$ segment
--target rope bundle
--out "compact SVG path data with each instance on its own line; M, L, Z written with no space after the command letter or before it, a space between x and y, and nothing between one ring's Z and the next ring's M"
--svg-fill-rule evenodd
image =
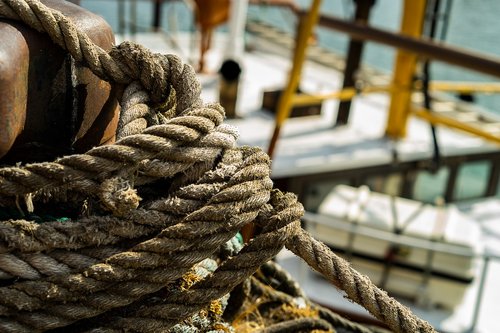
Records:
M0 169L0 205L20 208L23 198L29 211L47 203L64 203L73 207L72 220L37 223L25 220L0 221L0 291L0 332L39 332L87 323L90 331L112 332L125 330L143 332L166 331L185 319L219 303L285 246L303 259L340 289L397 332L433 332L432 327L391 298L301 228L302 207L291 194L284 194L272 188L269 157L258 148L236 147L236 131L223 124L224 111L217 104L203 104L200 98L200 85L192 68L175 56L154 54L141 46L126 42L107 53L95 45L62 14L45 6L37 0L0 0L0 16L10 19L21 20L38 31L45 32L80 64L86 66L103 79L126 86L121 102L121 112L116 144L94 148L83 154L63 157L54 161ZM244 225L253 222L259 231L252 240L230 256L220 256L221 251ZM216 264L202 276L197 276L188 288L179 287L178 283L209 258ZM300 324L318 326L325 324L305 320Z

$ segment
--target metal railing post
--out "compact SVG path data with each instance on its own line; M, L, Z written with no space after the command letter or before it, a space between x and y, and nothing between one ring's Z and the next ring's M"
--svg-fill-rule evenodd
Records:
M275 128L269 145L268 152L269 156L273 156L276 143L279 136L282 125L289 116L293 97L297 90L299 83L303 64L305 59L308 41L314 28L318 22L321 0L314 0L314 1L307 15L301 14L300 21L298 28L292 68L289 75L288 83L279 100L277 110L275 121Z
M349 44L348 52L346 58L346 63L344 71L343 89L353 87L355 83L355 75L360 65L361 58L364 47L365 41L351 37ZM375 0L353 0L356 4L356 9L354 21L360 23L366 23L368 22L371 9L375 2ZM352 100L340 101L336 121L336 125L344 125L348 123L351 104Z
M417 54L407 52L402 50L398 50L394 68L393 81L393 88L386 130L386 136L397 139L406 136L406 126L410 110L411 93L417 60ZM426 9L427 0L405 0L401 28L401 34L413 37L419 37L422 32L423 25Z

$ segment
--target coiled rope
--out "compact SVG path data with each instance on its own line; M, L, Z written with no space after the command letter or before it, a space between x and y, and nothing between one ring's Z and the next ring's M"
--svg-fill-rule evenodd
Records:
M235 147L236 132L222 123L224 112L219 105L203 104L200 98L200 85L192 68L175 56L154 54L140 45L124 42L108 53L99 48L64 15L45 6L39 0L0 0L0 16L21 21L37 30L48 34L55 43L69 52L76 62L91 69L99 78L127 86L121 102L122 110L116 144L92 148L85 154L66 156L54 161L0 169L0 204L7 205L25 199L28 207L41 205L43 200L76 202L86 206L88 202L99 202L99 208L69 222L48 222L40 224L24 220L0 221L0 277L11 282L0 287L0 332L40 332L69 325L85 318L94 318L107 313L112 314L101 331L164 331L221 298L247 279L285 246L303 259L356 302L397 332L434 332L433 328L378 288L299 226L303 210L294 196L272 189L269 157L257 148ZM216 270L188 289L166 288L203 260L210 257L245 225L254 222L260 231L241 251L221 262ZM305 320L304 325L313 325Z

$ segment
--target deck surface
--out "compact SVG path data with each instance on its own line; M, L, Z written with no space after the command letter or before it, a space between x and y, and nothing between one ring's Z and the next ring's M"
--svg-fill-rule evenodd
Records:
M401 161L432 156L432 145L431 132L428 124L414 118L409 121L407 138L396 142L383 137L389 101L387 94L373 94L353 99L350 124L342 127L333 128L338 101L325 101L320 115L286 121L273 161L273 177L279 177L316 173L391 162L394 148ZM274 124L271 114L261 109L262 91L284 87L290 66L289 57L284 57L283 52L274 50L274 46L250 38L248 44L252 46L252 51L247 52L241 61L243 73L240 83L237 112L240 118L226 121L240 131L239 144L267 148ZM313 300L365 315L364 309L345 300L341 293L304 269L304 265L285 250L279 257L280 261L299 281ZM440 330L448 332L470 332L480 279L476 278L460 305L453 311L420 308L408 303L416 314L429 321ZM476 202L464 203L458 206L460 210L481 224L486 253L500 257L500 200L493 198ZM498 332L498 310L500 306L500 260L492 260L485 276L485 290L474 332ZM184 59L197 59L192 51L191 37L184 35L139 34L132 38L156 52L178 54ZM467 134L439 127L437 132L442 155L472 152L479 150L492 151L499 147ZM307 62L303 71L301 88L307 92L326 92L340 88L341 74L320 64ZM225 41L224 36L214 35L213 47L207 54L208 73L199 75L203 88L202 97L205 102L218 101L218 77L217 72L221 62Z
M408 126L408 137L398 141L391 140L384 137L389 99L386 94L379 93L356 97L353 101L349 125L338 127L333 126L339 102L331 100L323 102L322 115L290 119L285 123L273 160L273 176L277 178L302 174L310 174L390 162L393 158L392 149L396 150L400 161L432 156L432 138L429 124L412 117ZM289 57L284 57L283 51L260 40L249 39L249 43L253 50L246 53L241 61L243 72L240 81L237 111L239 119L225 121L236 127L240 133L239 144L257 146L267 149L274 128L273 115L261 108L263 91L282 88L286 81L290 67ZM437 131L441 152L445 156L460 153L474 152L478 150L491 151L499 148L479 138L440 126ZM305 62L301 87L305 92L330 92L341 87L341 74L335 70L313 62ZM193 55L190 38L184 34L175 35L147 34L137 34L135 39L156 52L178 54L184 59L196 59L197 53ZM207 54L207 74L199 75L203 88L202 97L205 102L218 101L218 92L219 78L217 72L223 59L224 35L215 35L212 49Z

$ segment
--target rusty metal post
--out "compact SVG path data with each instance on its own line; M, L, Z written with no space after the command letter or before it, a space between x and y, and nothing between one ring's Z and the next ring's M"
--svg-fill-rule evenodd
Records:
M0 20L0 97L0 163L28 162L49 160L61 155L84 150L100 144L113 141L118 117L118 106L114 90L108 83L97 78L91 71L76 64L71 57L45 35L14 21ZM80 26L95 43L105 50L110 50L115 41L111 29L103 19L65 0L43 0L44 4L60 11Z
M19 133L23 130L26 117L25 113L27 101L28 90L27 88L28 84L29 50L21 33L15 27L5 24L5 20L0 20L0 36L4 36L0 48L0 94L1 98L0 109L0 157L6 154L12 146Z
M355 38L351 38L349 44L349 45L344 72L343 89L349 88L354 86L355 82L354 76L359 67L364 46L364 41ZM375 0L353 0L356 4L356 9L354 21L358 23L364 24L368 22L371 9L375 2ZM351 104L351 99L343 101L340 101L336 121L336 125L344 125L348 123Z

